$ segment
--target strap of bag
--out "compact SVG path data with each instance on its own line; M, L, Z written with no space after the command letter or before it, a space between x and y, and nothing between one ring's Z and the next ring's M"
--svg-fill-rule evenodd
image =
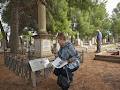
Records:
M70 79L68 74L67 67L65 67L66 75L67 73L68 82L70 82Z

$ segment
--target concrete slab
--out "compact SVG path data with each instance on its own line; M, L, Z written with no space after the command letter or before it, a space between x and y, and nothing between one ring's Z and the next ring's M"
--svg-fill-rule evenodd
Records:
M110 55L113 53L107 52L103 52L96 54L94 60L98 60L107 61L120 63L120 55Z

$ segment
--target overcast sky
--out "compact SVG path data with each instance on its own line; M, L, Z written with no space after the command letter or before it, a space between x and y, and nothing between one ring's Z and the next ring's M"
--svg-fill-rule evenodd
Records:
M112 13L113 10L120 1L120 0L108 0L107 4L106 5L107 12L108 12L111 17Z

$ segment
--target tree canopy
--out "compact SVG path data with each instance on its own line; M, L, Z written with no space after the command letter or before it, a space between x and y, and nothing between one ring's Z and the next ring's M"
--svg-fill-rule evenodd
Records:
M104 29L104 26L103 28L102 24L107 16L106 10L105 7L105 1L103 0L103 2L99 2L96 0L92 1L94 0L46 0L47 16L47 31L52 32L50 33L58 32L62 32L71 33L71 34L77 31L78 32L80 32L80 36L82 37L86 35L89 37L89 36L94 35L95 29L98 28ZM16 0L19 1L19 8L20 14L19 19L20 23L19 29L21 30L18 30L22 33L21 31L26 27L33 26L31 27L35 29L39 28L37 26L37 0ZM11 13L10 15L11 7L10 3L9 3L4 10L2 15L3 21L9 24L10 23ZM77 23L76 30L72 31L73 27L72 28L73 23ZM2 3L6 1L10 1L11 3L11 0L1 0L1 4ZM76 20L75 22L73 19L74 17ZM35 2L34 3L34 4L31 3ZM34 19L34 23L33 21Z
M81 38L85 38L86 37L90 39L94 36L95 36L96 30L96 29L100 28L104 36L106 36L106 32L109 30L111 30L111 26L116 30L112 32L118 32L119 30L120 29L115 29L119 27L119 20L115 19L120 16L119 14L118 16L119 8L119 4L117 7L114 11L115 13L112 20L109 18L105 8L106 2L106 0L66 0L41 0L42 3L46 6L47 12L47 31L53 34L59 32L65 32L71 34L69 35L74 35L78 32L81 34L79 34ZM30 28L27 30L37 30L38 28L38 24L37 26L38 21L37 16L37 1L39 0L1 0L0 3L4 3L5 1L9 1L9 2L6 6L6 7L3 11L2 16L2 20L6 23L11 26L10 24L11 22L11 9L14 9L10 7L13 3L17 2L19 13L19 35L25 32L24 29L26 27ZM114 24L111 24L111 23L113 19ZM12 2L13 1L15 2Z
M114 8L112 18L112 26L111 31L113 32L114 36L120 36L120 3L118 3L116 8Z

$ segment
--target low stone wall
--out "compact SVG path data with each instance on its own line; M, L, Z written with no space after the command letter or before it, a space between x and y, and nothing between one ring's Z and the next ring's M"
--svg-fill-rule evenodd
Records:
M120 55L112 55L106 54L108 55L104 54L96 54L94 60L100 60L104 61L115 62L120 63Z

